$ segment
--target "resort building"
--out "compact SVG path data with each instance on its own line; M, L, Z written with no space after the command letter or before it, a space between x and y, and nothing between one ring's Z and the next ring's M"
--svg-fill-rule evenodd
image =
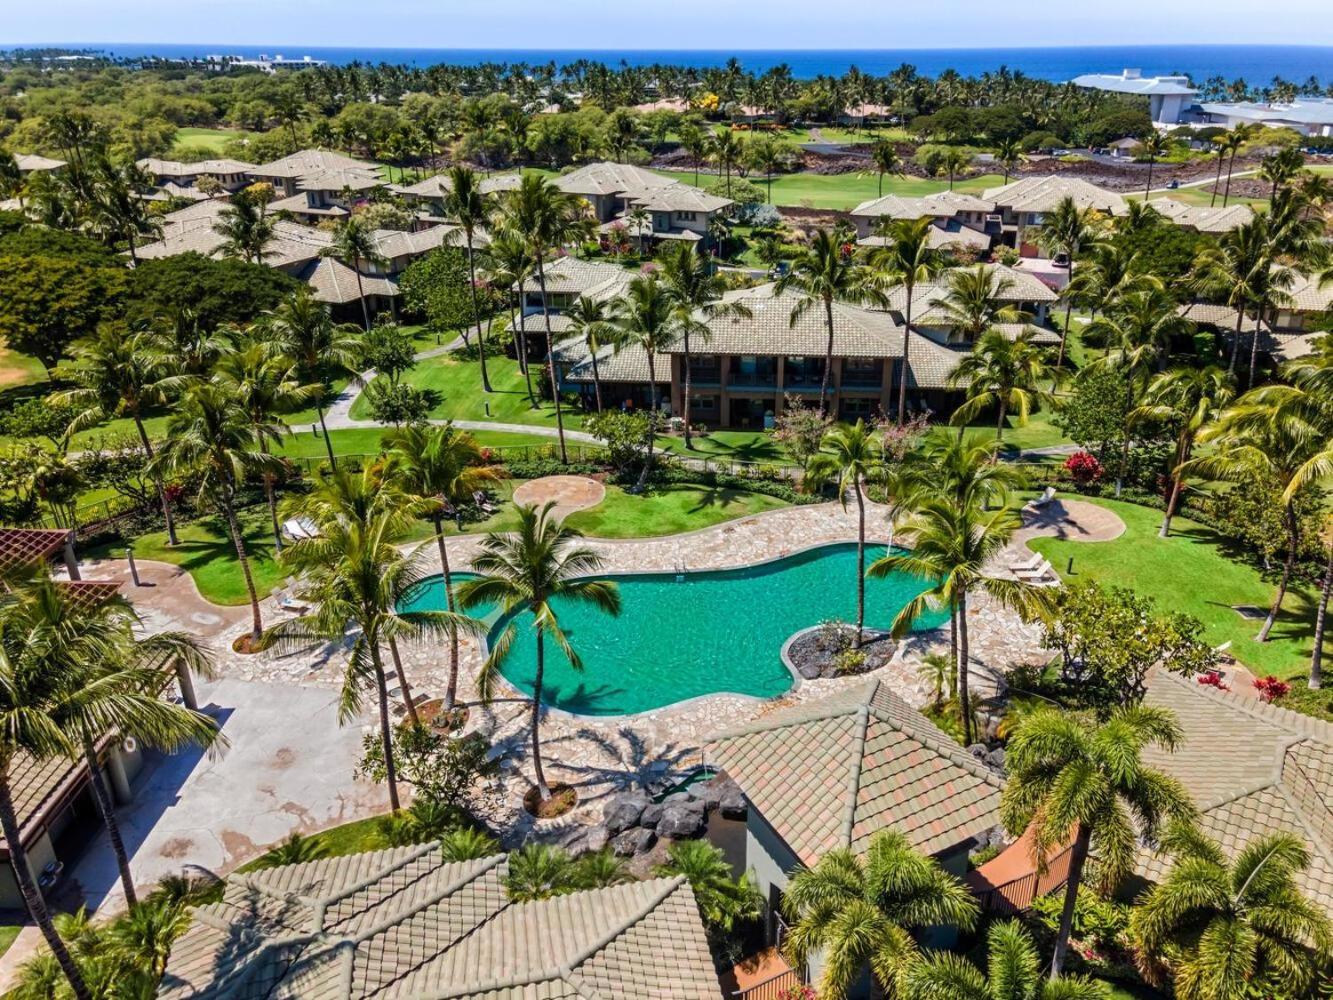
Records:
M20 174L25 177L35 173L59 171L67 165L66 161L33 154L20 153L15 155L15 160Z
M450 188L448 174L439 174L421 180L409 185L391 184L388 189L416 209L419 223L425 225L444 223L449 221L444 211L444 199ZM481 182L480 187L483 194L493 195L515 189L521 181L521 174L513 173L497 175L485 178Z
M577 299L585 296L596 301L609 301L624 294L636 274L614 263L582 259L571 255L558 258L545 264L544 275L547 308L553 313L560 313L572 306ZM521 285L521 310L526 317L543 311L542 286L534 270Z
M878 831L892 829L904 835L915 849L938 860L944 868L961 877L967 872L969 851L999 823L999 804L1004 781L879 681L872 681L816 701L772 713L749 726L720 735L705 748L706 758L737 782L748 801L745 868L752 873L766 902L767 940L780 941L786 929L778 905L791 876L800 866L813 866L832 849L846 849L863 854Z
M1308 868L1297 875L1297 885L1306 897L1333 916L1333 724L1262 702L1247 693L1218 691L1168 671L1157 670L1152 674L1145 703L1172 711L1184 732L1183 744L1170 753L1153 748L1144 751L1145 762L1172 775L1182 783L1200 809L1199 827L1232 858L1255 838L1281 833L1295 834L1305 842L1312 858ZM1151 880L1160 879L1169 869L1169 860L1144 849L1137 860L1140 874Z
M1233 128L1238 125L1260 125L1292 129L1306 136L1333 136L1333 97L1303 96L1287 103L1225 102L1204 102L1197 107L1203 122Z
M991 279L994 292L993 301L1027 314L1037 326L1025 324L1002 324L1000 328L1012 333L1015 328L1031 328L1038 344L1058 344L1059 334L1043 326L1047 321L1049 308L1059 299L1059 295L1035 275L1001 264L972 265L968 270L983 266ZM927 333L952 346L972 347L970 341L949 324L943 305L950 291L949 272L945 272L932 281L917 285L913 292L912 323L918 331ZM907 301L905 289L898 287L889 292L890 308L905 321Z
M1016 247L1023 256L1034 257L1041 255L1040 247L1026 239L1028 229L1040 228L1044 224L1046 215L1054 211L1065 198L1070 198L1079 209L1096 211L1111 215L1123 215L1127 210L1125 199L1120 195L1080 179L1058 175L1049 175L1040 177L1029 177L983 192L982 198L994 203L1000 215L1000 233L1002 242Z
M1179 124L1199 92L1190 85L1189 77L1180 75L1144 77L1141 70L1126 68L1119 75L1105 74L1084 74L1073 79L1073 84L1079 87L1148 98L1149 113L1153 121L1162 124Z
M561 191L576 195L588 202L597 221L605 231L617 226L627 229L630 236L637 238L641 234L624 218L636 206L647 210L650 216L642 235L655 239L680 239L699 241L707 238L711 220L720 216L734 204L731 200L706 193L702 190L633 165L598 161L556 178L554 183Z
M251 183L250 172L255 165L240 161L228 159L212 159L190 163L149 157L137 160L136 165L154 178L155 183L164 187L169 185L177 189L194 190L199 179L206 176L216 180L227 193L235 193Z
M1252 221L1254 217L1253 209L1248 204L1239 204L1222 207L1191 206L1169 198L1150 199L1149 204L1161 214L1176 225L1202 233L1217 234L1228 232Z
M288 197L304 191L340 191L348 184L373 180L376 186L383 183L375 166L332 151L307 149L272 162L252 167L248 172L252 180L270 182L280 197Z
M866 201L855 207L850 214L856 227L859 247L883 246L887 241L876 232L884 220L913 220L928 218L932 220L931 249L961 246L983 252L990 249L992 238L1001 233L1001 217L996 212L996 203L971 195L946 191L918 198L889 195Z
M720 1000L722 992L693 894L685 878L655 879L524 902L512 902L505 891L509 860L503 855L458 862L446 862L437 843L294 864L228 879L222 901L194 909L190 929L174 944L159 991L159 1000L240 1000L247 997L279 996L293 1000L361 1000L372 997L434 997L461 1000L572 1000L598 997L643 1000Z
M1306 356L1314 350L1314 341L1328 330L1328 320L1333 311L1333 285L1321 285L1317 276L1295 272L1291 286L1283 290L1284 301L1271 311L1260 329L1259 351L1280 362ZM1200 325L1213 328L1228 341L1234 338L1238 319L1236 309L1222 304L1194 302L1181 307L1182 315ZM1253 313L1247 311L1240 319L1240 331L1243 337L1242 348L1246 347L1258 324Z

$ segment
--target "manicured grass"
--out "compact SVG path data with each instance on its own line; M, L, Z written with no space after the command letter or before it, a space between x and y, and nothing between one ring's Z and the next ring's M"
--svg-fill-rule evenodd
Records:
M864 201L877 197L879 193L878 175L872 169L862 172L832 175L801 173L775 175L772 186L774 204L838 210L849 210ZM949 189L947 178L926 178L885 176L882 193L909 196L921 196ZM1003 184L1003 177L995 173L955 180L954 190L961 193L975 193ZM662 174L692 184L693 172L658 170ZM699 184L706 187L717 180L716 174L702 173ZM752 176L747 179L764 189L768 186L762 176Z
M1092 501L1117 513L1126 523L1126 532L1113 542L1091 543L1044 538L1033 540L1030 546L1046 556L1069 584L1084 580L1129 587L1156 600L1159 610L1184 612L1197 618L1205 624L1205 639L1216 646L1230 641L1230 653L1253 672L1292 679L1303 676L1311 652L1315 595L1308 589L1292 588L1267 644L1254 641L1261 623L1242 619L1231 606L1249 604L1266 608L1273 598L1274 582L1252 565L1235 558L1223 539L1209 528L1183 518L1174 518L1171 538L1158 539L1161 511L1114 500ZM1073 574L1066 572L1072 558Z
M380 817L371 817L346 823L312 835L304 839L318 846L320 858L337 857L386 849L391 846L381 834L378 824ZM262 855L237 868L237 873L251 872L261 868Z
M697 458L727 461L789 464L791 460L771 431L716 430L704 435L693 435L690 449L686 449L683 437L667 436L658 438L658 446L678 454Z
M336 455L377 455L383 450L382 443L391 428L355 428L330 431L330 438ZM480 446L492 448L542 447L557 445L556 438L540 435L498 431L475 431L470 433ZM323 459L327 453L322 435L312 434L309 425L302 425L298 432L285 438L277 452L287 457Z
M641 495L630 495L618 486L608 486L605 499L596 507L570 515L565 523L590 535L608 538L633 538L666 535L707 527L724 521L786 506L784 501L761 494L725 488L709 488L682 484L659 487Z
M3 956L10 948L19 934L21 927L16 925L0 925L0 956Z
M220 154L224 145L234 139L246 137L249 133L234 129L218 129L191 127L177 129L173 147L177 149L184 147L206 148L216 153Z

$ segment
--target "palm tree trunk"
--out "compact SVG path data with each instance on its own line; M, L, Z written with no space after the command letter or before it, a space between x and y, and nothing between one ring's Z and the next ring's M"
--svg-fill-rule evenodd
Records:
M1227 207L1232 176L1234 169L1234 162L1236 154L1236 150L1232 149L1228 164L1226 182L1223 201L1223 208Z
M1072 848L1069 873L1066 884L1064 901L1055 943L1050 973L1050 977L1053 981L1061 976L1068 949L1077 897L1090 844L1091 830L1083 824L1079 824Z
M562 465L568 463L568 459L564 431L559 387L553 350L553 337L551 328L549 307L544 272L543 256L537 255L537 267L542 303L547 354L547 366L553 397Z
M318 419L324 441L326 446L326 450L330 463L331 470L336 471L336 461L332 447L328 430L325 423L324 409L321 402L316 402L316 407Z
M252 626L251 639L256 642L260 639L263 629L259 600L252 573L247 551L229 492L224 496L222 505L246 585L252 611Z
M646 459L635 487L636 491L642 491L645 487L654 461L655 432L658 402L657 385L655 377L655 353L650 350L647 354L650 382L649 389L650 407L648 433L648 450Z
M1313 651L1312 653L1308 688L1317 690L1322 687L1322 667L1323 647L1330 594L1333 589L1333 538L1328 543L1328 555L1321 588L1321 592L1316 614Z
M595 350L591 352L591 369L593 377L595 396L595 403L598 414L603 413L603 401L601 384L597 358L597 353Z
M394 757L391 726L389 717L387 685L377 639L369 644L376 682L380 733L390 800L391 812L396 813L401 808L398 789L396 763Z
M537 406L537 402L533 386L528 355L529 345L527 339L525 321L520 309L518 313L518 351L521 362L520 366L525 378L526 387L530 405L533 409Z
M1257 310L1254 329L1251 336L1251 346L1247 384L1246 389L1253 388L1254 384L1257 365L1258 346L1265 310L1265 303L1261 301Z
M95 801L99 812L104 822L117 864L128 909L133 910L138 901L126 850L119 828L114 806L105 784L93 739L84 731L82 741L85 761L88 768Z
M865 503L859 479L853 483L853 489L856 495L858 510L857 580L857 617L854 647L859 649L863 641L865 602Z
M949 697L957 697L958 672L957 668L959 647L957 606L950 607L950 661L953 666L953 676L948 692Z
M359 266L359 258L354 258L353 265L355 270L359 297L361 306L363 313L363 319L365 331L369 333L371 326L368 305L365 298L363 288L362 278Z
M908 350L912 328L913 282L909 280L905 285L907 293L907 303L905 311L905 326L903 350L899 382L899 393L897 419L899 426L905 424L907 382L908 374Z
M154 466L154 451L140 415L136 412L133 417L136 429L142 443L162 509L168 537L168 545L174 546L179 545L171 506L160 473Z
M1115 487L1115 497L1119 498L1122 492L1127 470L1130 446L1130 435L1128 425L1123 430L1123 437ZM1126 390L1126 402L1125 413L1130 414L1133 409L1133 387L1132 380L1127 379Z
M445 591L447 610L452 614L455 610L455 598L452 590L451 571L446 548L443 518L437 514L433 517L442 569L442 580ZM449 676L445 698L445 708L451 710L455 707L457 695L459 659L459 640L456 630L451 630L449 644Z
M819 410L821 417L826 415L828 410L827 399L830 382L834 345L834 319L831 297L825 297L824 302L828 335L821 384ZM783 359L779 359L780 364Z
M1228 375L1234 375L1237 361L1244 317L1244 306L1243 304L1238 307L1235 329L1228 366Z
M413 697L410 684L404 671L400 654L395 639L391 636L388 641L392 661L400 683L401 694L406 713L413 726L420 726L420 721Z
M43 898L33 879L28 862L26 849L21 839L10 787L10 762L6 759L0 766L0 828L8 848L16 880L27 910L55 957L77 1000L92 1000L92 994L85 983L80 970L67 947L57 932Z
M999 410L996 428L996 438L997 442L1002 441L1002 434L1007 413L1007 407L1003 395L1001 395L998 410Z
M1210 201L1210 208L1215 206L1217 195L1217 189L1220 184L1221 178L1222 165L1225 158L1225 150L1219 150L1219 156L1215 178L1215 182Z
M1183 475L1180 470L1181 466L1188 460L1190 448L1187 440L1182 440L1177 450L1176 463L1172 473L1172 485L1164 515L1163 521L1157 537L1164 538L1169 537L1171 522L1175 513L1183 487Z
M273 486L273 476L266 471L263 475L263 480L267 505L269 510L275 546L275 552L280 555L283 550L283 543L278 518L275 492Z
M958 693L964 744L969 746L972 741L969 672L969 641L967 616L967 596L965 591L960 591L957 604L958 656Z
M883 185L884 173L882 170L878 172L878 192L877 196L881 198L883 197L883 190L882 192Z
M1285 505L1284 516L1287 528L1287 551L1278 589L1263 626L1255 640L1261 643L1266 642L1274 625L1287 591L1299 544L1299 527L1297 522L1293 503L1289 502Z
M539 799L544 802L551 794L545 778L541 753L539 728L540 724L544 674L544 633L539 627L536 636L536 670L533 686L533 693L531 713L531 746L535 778L538 789Z
M466 230L469 271L469 279L471 298L471 305L477 330L480 369L483 391L490 394L493 390L489 381L486 360L484 340L478 306L475 273L475 264L473 252L473 237L471 226Z
M684 368L683 401L684 439L686 451L690 450L692 443L690 424L692 381L690 345L688 326L683 333L683 362Z
M1061 370L1065 355L1068 335L1072 320L1072 308L1073 304L1072 299L1067 300L1065 319L1059 345L1057 359L1053 373L1051 393L1054 394L1058 385ZM1070 279L1072 282L1074 265L1073 254L1070 254Z
M1155 156L1150 156L1149 167L1145 189L1145 203L1147 202L1150 194L1153 171L1155 164Z

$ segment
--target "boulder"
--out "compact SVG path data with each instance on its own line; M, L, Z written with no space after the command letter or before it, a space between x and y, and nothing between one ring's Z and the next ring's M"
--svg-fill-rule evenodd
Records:
M680 791L667 796L663 801L662 805L689 805L697 803L702 806L702 802L693 793L686 791Z
M644 810L650 804L647 797L641 792L629 792L617 796L607 803L604 809L603 818L608 833L612 836L637 825Z
M655 828L661 817L665 807L660 803L651 803L645 807L638 821L639 826L650 829Z
M666 804L661 817L656 827L656 831L659 836L675 839L683 839L697 836L703 832L706 822L706 813L698 799L692 803L682 802Z
M747 818L748 812L748 802L739 788L734 788L721 799L719 807L720 814L723 818L733 820L743 820Z
M572 855L576 856L589 852L596 852L601 850L608 844L609 834L604 826L599 825L594 827L578 828L561 841L561 845Z
M610 841L611 850L619 857L630 857L650 850L658 838L653 830L640 827L636 827L624 831Z

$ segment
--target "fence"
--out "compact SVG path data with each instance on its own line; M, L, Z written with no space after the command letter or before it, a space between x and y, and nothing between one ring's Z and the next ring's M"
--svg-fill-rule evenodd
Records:
M732 992L731 996L743 1000L778 1000L788 991L796 989L803 985L800 975L794 970L789 969L744 989Z
M1045 873L1034 871L1005 883L976 891L976 899L983 910L1003 916L1013 916L1028 910L1036 898L1047 894L1061 887L1068 878L1073 849L1072 845L1049 860Z

